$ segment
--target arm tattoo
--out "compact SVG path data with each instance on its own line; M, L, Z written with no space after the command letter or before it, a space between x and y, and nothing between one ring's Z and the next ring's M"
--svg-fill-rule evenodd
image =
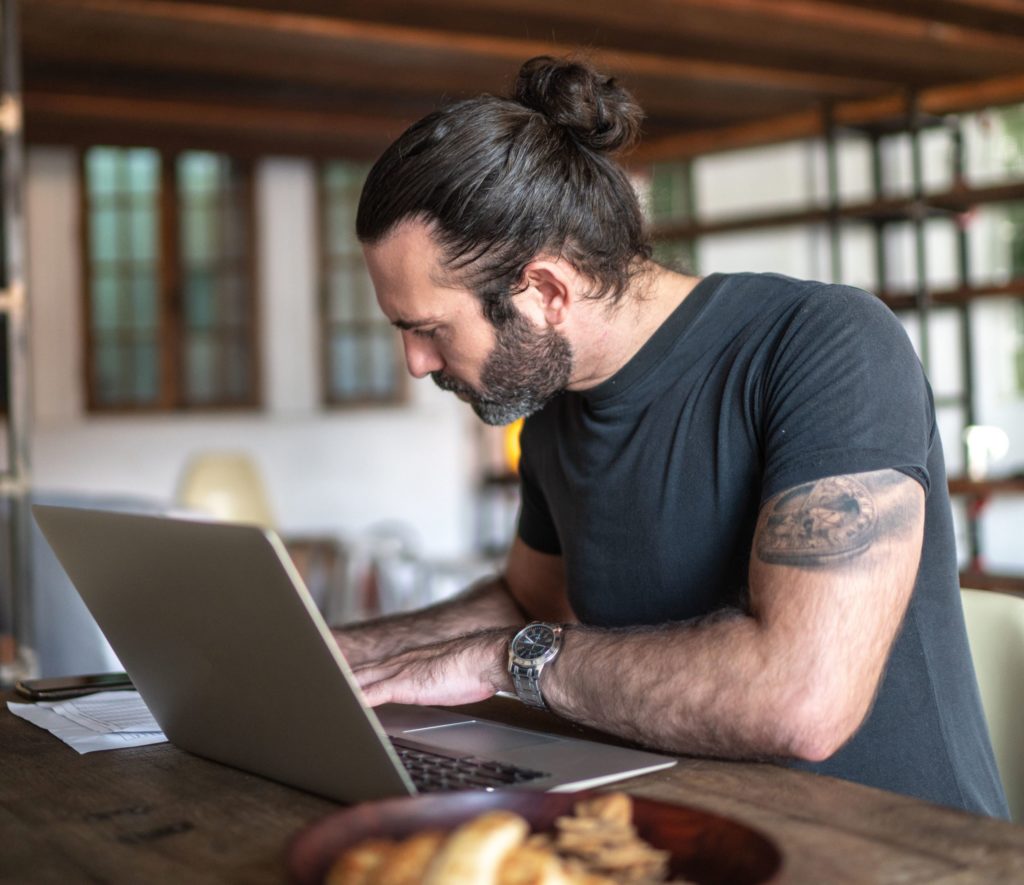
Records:
M764 562L807 567L821 566L852 558L867 550L876 537L878 522L876 503L867 486L851 476L833 476L796 487L780 495L765 505L757 540L757 554Z

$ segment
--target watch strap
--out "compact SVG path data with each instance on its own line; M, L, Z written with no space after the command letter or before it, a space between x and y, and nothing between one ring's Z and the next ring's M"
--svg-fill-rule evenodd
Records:
M540 687L539 679L542 668L524 668L514 664L509 668L517 696L525 703L538 709L547 710Z

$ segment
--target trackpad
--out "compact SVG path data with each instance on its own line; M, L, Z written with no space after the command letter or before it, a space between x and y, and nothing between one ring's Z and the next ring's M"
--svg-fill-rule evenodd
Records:
M454 724L405 731L410 737L439 748L465 754L485 757L490 754L560 741L559 738L515 728L488 723L471 721Z

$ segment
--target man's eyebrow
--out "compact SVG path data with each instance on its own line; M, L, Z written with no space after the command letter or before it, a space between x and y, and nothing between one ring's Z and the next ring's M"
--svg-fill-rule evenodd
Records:
M429 325L437 324L441 322L440 318L430 317L422 319L416 320L395 319L391 324L395 327L401 330L410 330Z

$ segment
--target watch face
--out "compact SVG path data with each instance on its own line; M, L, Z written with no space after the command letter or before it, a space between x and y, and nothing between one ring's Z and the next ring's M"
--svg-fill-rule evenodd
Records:
M540 658L554 646L554 631L547 624L533 624L526 628L516 636L512 648L513 653L518 657L527 660Z

